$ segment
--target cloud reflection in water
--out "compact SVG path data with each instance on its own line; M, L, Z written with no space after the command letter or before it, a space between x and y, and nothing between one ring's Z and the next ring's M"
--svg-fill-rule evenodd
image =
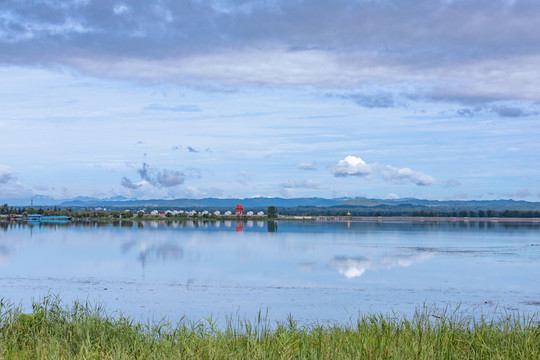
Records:
M357 257L335 256L331 263L331 266L337 269L339 273L348 278L354 278L362 276L367 270L388 270L395 267L407 267L415 263L422 262L431 258L436 254L432 251L423 251L408 255L400 254L386 254L380 257L375 258L367 257Z
M135 247L139 253L138 258L143 268L149 263L151 263L156 260L164 262L167 261L173 261L181 259L183 256L183 248L177 244L169 243L154 243L130 241L121 245L121 249L123 254L129 253Z

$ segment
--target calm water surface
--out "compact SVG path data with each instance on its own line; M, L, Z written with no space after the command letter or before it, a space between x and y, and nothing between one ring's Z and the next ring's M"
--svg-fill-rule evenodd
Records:
M109 313L122 313L141 319L166 317L176 321L183 315L194 320L210 316L221 319L231 316L253 319L261 308L271 320L284 320L290 313L301 322L348 322L360 313L377 312L400 312L410 315L423 304L471 309L477 312L489 312L501 307L524 312L540 312L540 226L536 224L440 223L289 222L269 223L260 221L236 222L201 223L134 222L101 225L93 224L0 224L0 297L28 307L32 299L58 293L67 304L75 299L104 303Z

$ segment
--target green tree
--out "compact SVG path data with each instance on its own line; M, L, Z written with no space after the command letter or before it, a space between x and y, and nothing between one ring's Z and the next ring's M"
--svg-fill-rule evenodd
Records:
M276 207L274 206L269 206L267 211L267 215L269 219L272 219L277 218L278 214L278 211Z
M144 217L144 213L143 211L139 211L137 214L137 216L139 219Z
M124 218L132 218L134 216L132 212L130 210L126 210L121 213L121 217Z

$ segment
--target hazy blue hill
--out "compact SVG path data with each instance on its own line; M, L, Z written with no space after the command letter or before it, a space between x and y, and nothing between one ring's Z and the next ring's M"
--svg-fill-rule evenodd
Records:
M389 201L376 199L362 198L355 198L357 199L352 199L346 200L336 205L342 206L340 207L353 206L358 206L369 207L387 204L391 204L391 202Z
M5 199L0 199L0 205L6 203L10 206L16 207L23 206L30 206L32 199L34 206L55 206L60 204L66 200L60 200L44 195L36 195L35 197L29 198Z
M137 200L117 201L93 199L89 200L84 200L76 199L63 202L60 206L67 207L95 207L99 206L110 207L151 207L192 208L210 207L217 208L234 207L238 204L248 207L265 207L271 205L281 207L296 207L301 206L328 207L341 203L344 199L305 198L293 198L295 199L257 197L244 199L236 198L229 198L223 199L217 198L161 200L157 199L151 200Z
M452 200L444 201L409 198L393 199L379 199L359 198L345 201L337 205L340 208L352 207L393 207L422 208L444 210L470 210L481 209L504 210L540 210L540 203L536 202L532 202L511 200L468 200L470 201Z
M316 209L328 208L341 209L380 209L400 211L427 210L449 211L472 210L493 210L497 211L514 210L529 211L533 210L540 211L540 203L523 201L507 200L473 200L469 201L447 200L442 201L411 198L390 199L356 198L342 198L328 199L315 197L301 198L259 197L243 199L237 198L172 199L156 199L146 200L130 199L120 196L104 199L89 197L79 197L67 200L60 200L41 195L37 195L30 198L0 200L0 204L6 203L10 206L29 206L33 199L34 206L51 207L56 206L74 208L93 208L97 207L118 208L173 208L190 209L213 208L220 209L227 208L232 210L238 203L249 209L257 208L261 209L271 205L280 208L312 208L316 213Z

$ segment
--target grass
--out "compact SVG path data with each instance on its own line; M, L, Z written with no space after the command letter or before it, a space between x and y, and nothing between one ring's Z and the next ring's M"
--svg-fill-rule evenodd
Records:
M438 359L540 359L540 327L537 314L529 316L520 316L514 313L507 313L495 320L480 319L476 321L457 310L450 312L446 310L436 312L425 309L417 312L412 319L379 315L367 315L348 325L324 326L320 325L300 326L291 318L276 324L271 324L261 314L253 321L228 319L225 328L217 328L214 320L208 319L197 322L182 320L174 325L165 321L155 324L144 324L125 317L109 317L101 306L78 302L66 307L55 297L47 297L33 304L31 313L22 313L21 308L0 299L0 359L230 359Z

